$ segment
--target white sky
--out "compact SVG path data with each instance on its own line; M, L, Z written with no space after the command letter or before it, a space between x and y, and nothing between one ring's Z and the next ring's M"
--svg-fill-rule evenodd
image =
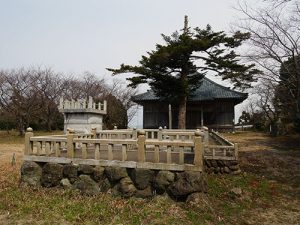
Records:
M189 26L203 28L209 23L215 31L221 30L229 31L230 23L236 22L238 12L232 8L237 4L237 0L142 0L112 0L108 1L92 0L0 0L0 69L8 69L33 66L44 66L51 67L56 71L71 74L81 74L85 71L89 71L98 75L111 79L110 73L105 68L111 68L118 67L121 63L132 64L137 64L143 54L154 49L156 43L162 43L161 33L168 35L177 30L183 29L184 14L189 16ZM138 119L132 122L140 124L140 114ZM219 79L213 79L219 83L221 83Z

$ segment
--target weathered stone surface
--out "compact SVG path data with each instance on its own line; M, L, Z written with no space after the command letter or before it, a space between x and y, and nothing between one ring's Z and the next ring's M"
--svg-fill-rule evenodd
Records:
M153 192L151 188L151 186L148 186L146 189L142 190L137 190L135 194L135 197L142 198L149 198L153 197Z
M126 178L122 178L119 183L115 185L112 191L113 195L117 196L119 195L123 197L130 197L134 195L136 191L136 189L132 181L129 177L124 177Z
M88 175L80 175L78 180L75 181L73 185L74 188L80 190L81 193L89 195L95 195L99 193L100 191L100 189L97 183Z
M90 175L94 173L94 167L90 165L79 165L78 169L78 173L81 174Z
M212 166L210 161L212 160L206 160L208 159L204 160L205 164L208 168Z
M239 165L231 165L233 166L229 166L229 169L233 171L236 171L240 169Z
M42 174L41 181L42 186L47 187L51 187L58 186L60 183L60 181L63 177L63 166L59 164L55 163L46 163L43 168Z
M198 172L186 171L187 172L183 172L178 175L178 179L172 184L169 186L168 190L171 195L177 199L185 198L186 197L190 194L196 192L206 192L207 190L207 184L206 179L202 173Z
M72 188L72 184L70 183L69 179L65 178L60 181L61 186L65 189L69 189Z
M106 167L105 169L105 173L107 177L111 183L115 183L121 179L128 176L126 169L127 168L115 167Z
M219 167L223 167L225 164L223 160L217 160L217 163Z
M209 175L210 174L214 172L214 168L212 167L208 168L207 167L205 173L206 171Z
M224 168L224 173L228 173L226 174L230 173L230 169L226 166Z
M220 167L214 167L214 173L218 174L220 171Z
M21 168L21 183L27 185L32 186L36 186L36 187L41 185L42 168L36 163L34 162L28 161L24 161Z
M65 166L64 164L63 173L64 177L68 178L71 183L74 183L75 181L78 177L78 166L73 164L66 164Z
M229 193L229 195L233 198L240 198L242 195L242 189L238 187L234 187L236 188L232 188Z
M233 175L237 175L241 173L242 172L239 168L238 170L232 172Z
M165 193L161 195L155 195L153 196L153 200L156 202L163 202L170 199L170 196L166 193Z
M217 167L218 167L217 161L215 160L210 160L211 166L216 168Z
M209 202L208 198L206 194L201 192L197 192L193 193L189 195L188 196L186 200L187 203L193 205L205 205L202 203L206 203L206 205L208 201Z
M107 192L111 187L109 180L106 178L101 180L100 179L99 185L100 191L103 192Z
M106 178L104 173L105 169L105 168L100 166L96 166L94 169L93 174L93 179L97 182L98 182Z
M155 179L154 183L154 187L157 193L160 194L164 193L170 184L174 182L175 176L175 174L169 171L159 171Z
M220 167L220 173L224 173L224 168L222 167Z
M230 165L238 165L239 164L238 160L231 160L230 163Z
M153 182L154 176L155 175L154 171L147 169L133 169L130 174L130 176L135 185L138 189L142 190L146 188Z
M238 165L238 161L236 160L224 160L224 165L227 166L231 166Z
M226 167L230 166L230 162L228 160L224 160L224 166L228 166Z

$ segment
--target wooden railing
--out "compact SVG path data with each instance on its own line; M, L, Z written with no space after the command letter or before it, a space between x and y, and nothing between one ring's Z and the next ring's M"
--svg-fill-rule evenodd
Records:
M110 138L97 138L98 133L94 131L89 135L77 135L70 129L67 135L42 137L34 137L32 129L28 127L25 137L25 145L24 160L44 162L70 163L109 166L117 166L129 168L142 168L164 170L185 171L183 170L203 171L203 148L202 135L200 131L194 132L193 139L183 141L177 140L162 140L146 139L146 132L142 130L137 131L137 138L122 138L118 139ZM128 146L135 146L135 148L131 148Z

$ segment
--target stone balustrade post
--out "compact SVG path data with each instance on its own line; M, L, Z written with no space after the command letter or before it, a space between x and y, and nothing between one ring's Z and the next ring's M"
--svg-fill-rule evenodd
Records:
M234 150L235 158L237 161L238 157L238 145L236 142L234 145Z
M145 139L146 141L145 132L144 130L139 130L138 133L138 138L137 142L138 148L138 162L145 162L146 157L145 152Z
M92 138L95 139L97 138L97 128L92 128L91 132L92 134Z
M198 166L203 169L203 145L202 138L203 140L202 133L200 130L196 130L198 131L195 131L194 144L194 165L197 166Z
M28 155L32 154L33 150L33 146L31 140L30 142L30 138L34 136L33 131L34 130L30 127L28 127L25 134L25 146L24 155Z
M135 141L137 138L137 130L134 126L132 136Z
M64 101L62 96L60 99L59 108L62 109L64 108Z
M105 111L107 111L107 102L108 101L104 100L103 105L103 111L107 112Z
M160 140L160 142L163 138L163 131L162 133L163 129L160 125L158 133L158 140Z
M74 143L73 141L75 133L74 129L72 129L68 128L67 131L68 131L67 134L67 157L70 158L74 158L75 150L74 152L75 148Z
M90 96L89 95L88 102L88 109L92 109L93 107L93 98Z

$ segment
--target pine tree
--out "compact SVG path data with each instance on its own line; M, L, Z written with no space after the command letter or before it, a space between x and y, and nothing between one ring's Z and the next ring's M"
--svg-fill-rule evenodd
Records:
M121 64L120 68L116 69L108 69L114 75L124 73L133 73L138 75L127 79L130 83L129 86L134 87L143 83L148 83L157 96L164 100L177 105L179 109L178 122L179 129L185 129L186 117L186 105L188 99L199 86L203 78L208 71L213 71L224 79L230 79L236 87L242 88L249 87L251 82L254 80L253 75L259 72L255 69L253 64L249 65L239 64L238 55L232 50L241 45L242 42L250 37L249 33L236 32L233 36L228 36L222 31L214 33L208 24L204 30L197 27L192 30L188 27L187 15L185 18L184 29L179 32L175 32L170 36L162 35L166 45L157 44L155 51L147 52L147 56L142 56L138 66L134 66Z
M296 129L300 131L300 57L298 54L297 56L291 57L286 61L282 63L279 73L280 75L279 77L280 81L275 90L275 101L277 109L287 121L285 122L293 122ZM280 103L280 105L277 104Z

